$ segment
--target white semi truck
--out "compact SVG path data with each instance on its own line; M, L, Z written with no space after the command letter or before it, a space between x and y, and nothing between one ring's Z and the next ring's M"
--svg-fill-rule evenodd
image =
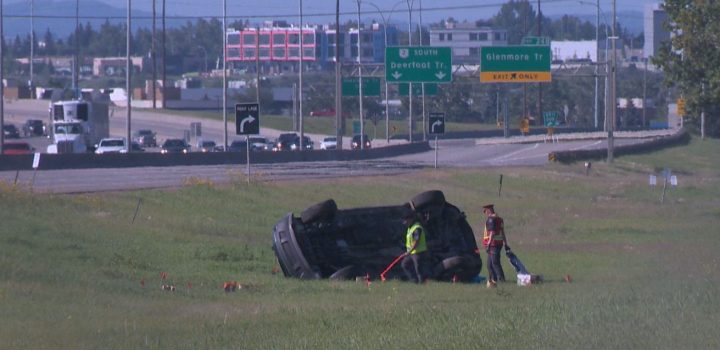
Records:
M47 153L84 153L93 150L95 145L102 139L109 137L109 102L103 101L69 100L53 102L50 107L51 129L54 143L47 147Z

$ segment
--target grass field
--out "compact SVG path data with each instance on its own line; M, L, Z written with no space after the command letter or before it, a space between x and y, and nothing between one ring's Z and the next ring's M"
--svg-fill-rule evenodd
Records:
M720 141L693 141L689 145L645 155L617 158L613 166L597 162L587 177L581 165L549 165L545 167L426 171L400 176L244 184L244 180L224 187L193 179L180 189L80 195L40 195L0 183L0 349L381 349L485 349L609 349L659 348L720 349L720 254L720 179ZM504 219L511 246L532 272L544 275L546 283L523 288L515 285L510 264L503 258L504 268L511 281L491 290L479 284L430 283L419 286L398 281L366 283L295 280L272 272L278 267L271 248L272 225L287 212L297 212L314 203L332 197L343 207L398 204L427 189L442 189L449 201L463 209L479 236L482 205L493 201ZM669 188L661 204L662 186L648 187L648 175L669 167L678 177L679 187ZM227 280L238 280L245 288L226 294L220 287ZM161 291L161 284L174 284L176 292ZM498 198L498 177L504 175L502 196ZM132 222L139 199L143 199L136 219ZM571 275L571 284L562 278Z

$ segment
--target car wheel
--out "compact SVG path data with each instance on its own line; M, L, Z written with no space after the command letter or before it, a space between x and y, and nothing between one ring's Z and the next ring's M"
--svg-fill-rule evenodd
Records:
M354 272L355 268L354 265L350 265L337 270L336 272L329 276L330 281L331 280L346 280L350 279L355 276Z
M303 223L308 224L316 221L320 219L331 219L337 211L337 207L336 202L332 199L328 199L328 200L321 202L310 207L305 210L301 214L301 219Z
M412 206L416 210L431 205L444 205L446 202L443 192L438 190L431 190L419 194L414 197L411 201Z

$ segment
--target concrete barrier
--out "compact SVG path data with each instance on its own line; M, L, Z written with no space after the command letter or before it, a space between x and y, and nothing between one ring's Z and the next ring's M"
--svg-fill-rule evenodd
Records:
M206 153L192 152L187 154L136 153L124 154L42 154L38 170L105 168L154 167L172 166L205 165L246 164L246 152L228 152ZM363 150L334 150L330 151L316 150L311 151L255 152L250 153L251 164L259 164L293 162L336 161L362 160L383 158L430 151L429 142L417 142L410 144L406 144ZM0 171L32 170L33 155L1 155L0 160Z
M664 137L660 137L647 142L614 147L614 155L618 156L643 153L660 150L667 147L686 144L690 141L690 134L683 129L672 135ZM607 147L601 149L579 150L573 150L552 152L548 154L548 160L551 162L555 161L563 163L571 163L579 161L592 160L599 160L607 158Z

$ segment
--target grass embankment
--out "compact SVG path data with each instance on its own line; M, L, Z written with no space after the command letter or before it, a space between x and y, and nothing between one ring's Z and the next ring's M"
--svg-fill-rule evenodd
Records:
M305 133L331 135L335 135L335 119L331 117L312 117L306 116L303 122L303 128ZM288 116L274 115L262 115L262 127L285 131L289 131L293 130L292 118ZM222 120L222 111L209 111L203 110L199 111L179 110L158 110L153 112L196 117L215 120ZM473 131L497 129L497 125L491 124L447 122L445 132L468 131ZM384 115L379 122L375 125L367 118L365 122L365 133L369 135L372 139L386 139L385 120ZM408 123L406 119L401 120L390 120L390 133L391 137L398 135L403 138L407 135ZM346 119L346 131L345 136L352 136L353 132L353 119ZM415 115L415 132L422 132L422 115ZM228 117L231 122L234 122L234 111L228 111Z
M619 157L613 167L597 163L588 177L580 165L555 165L539 168L425 171L402 176L283 182L246 185L242 182L221 187L196 181L181 189L82 195L37 195L4 186L0 192L0 348L126 349L131 348L205 349L222 348L263 349L534 348L720 348L720 268L718 260L720 215L720 143L716 141L695 142L645 156ZM332 197L343 207L398 204L427 189L443 189L449 201L464 209L479 236L482 205L493 201L506 222L510 243L531 271L544 275L547 283L521 288L510 282L491 290L477 284L431 283L421 286L400 282L373 283L302 281L271 273L277 264L270 246L272 225L286 212L298 212L315 202ZM668 189L664 203L660 203L662 187L648 187L647 176L669 166L679 178L680 187ZM225 280L237 280L246 287L232 294L220 289ZM497 196L499 174L505 175L502 197ZM160 284L175 284L176 292L161 291ZM514 281L509 263L503 258L506 274ZM139 197L143 199L138 216L132 224ZM572 283L563 282L563 275L572 275Z

